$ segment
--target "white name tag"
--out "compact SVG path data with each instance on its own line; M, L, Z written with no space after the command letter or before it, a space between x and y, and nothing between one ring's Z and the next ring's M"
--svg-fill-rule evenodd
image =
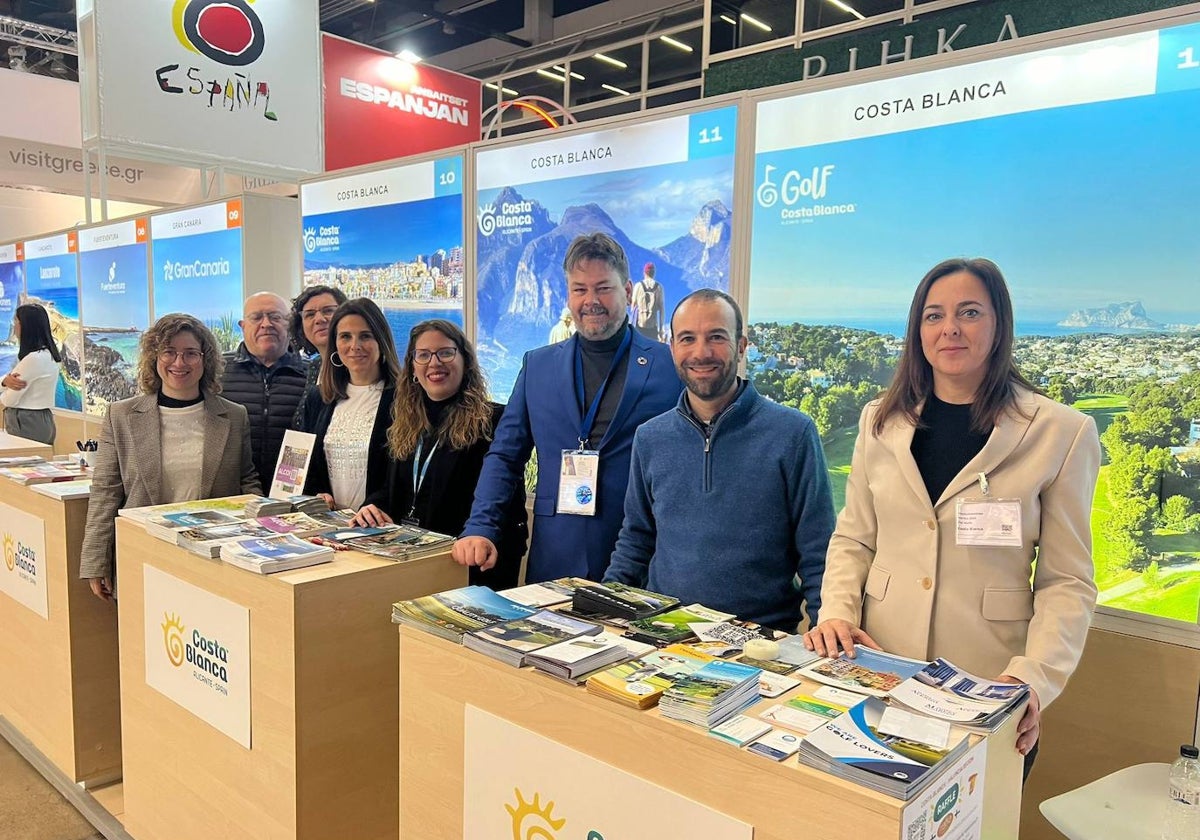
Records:
M596 511L598 475L598 452L590 450L568 450L562 450L557 512L563 514L594 516Z
M1019 499L960 499L957 504L956 519L956 545L965 546L1021 547L1022 543L1021 524L1021 503Z

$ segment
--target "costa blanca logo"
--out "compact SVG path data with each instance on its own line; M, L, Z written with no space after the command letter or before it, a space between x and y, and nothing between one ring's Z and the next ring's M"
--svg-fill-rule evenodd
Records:
M479 232L485 236L490 236L495 231L496 225L494 204L489 204L479 208L477 215L477 221Z
M303 232L303 240L305 251L310 254L318 250L327 251L340 249L340 225L325 225L325 226L305 228Z
M304 229L303 237L304 247L306 252L311 253L315 251L317 246L316 241L316 232L315 228L310 227Z
M774 175L778 170L778 166L765 165L762 179L756 189L755 195L757 204L767 210L781 203L779 219L785 223L810 222L819 217L856 213L855 203L822 203L828 194L832 177L836 168L832 163L821 166L815 166L809 171L789 169L777 180Z
M185 628L179 616L173 616L168 613L163 613L166 620L162 625L164 645L168 659L174 667L181 667L185 657L185 647L184 636Z
M533 228L533 202L523 200L514 202L506 202L498 207L493 203L480 207L477 214L478 229L485 237L497 232L502 235L517 235L531 232Z
M524 800L523 795L519 788L513 788L516 799L516 805L504 805L512 820L512 840L533 840L538 837L542 840L554 840L566 823L566 818L555 819L553 815L554 801L548 801L544 809L539 804L540 794L535 793L532 802L528 803Z
M173 28L178 41L189 50L224 65L238 67L249 65L261 57L265 44L265 34L262 22L246 0L176 0L172 13Z
M38 575L38 559L36 549L19 541L10 533L6 532L3 541L4 561L6 569L10 572L15 572L22 578L31 583L35 583Z
M4 559L7 569L11 572L14 570L16 562L16 544L11 534L6 533L3 541Z

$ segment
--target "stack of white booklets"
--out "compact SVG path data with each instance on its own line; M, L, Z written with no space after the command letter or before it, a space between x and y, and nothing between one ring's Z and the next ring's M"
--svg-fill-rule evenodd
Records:
M223 543L220 548L220 557L225 563L260 574L286 571L329 562L333 560L334 550L326 546L319 546L288 534L273 537L244 539Z
M1002 682L981 678L962 670L945 659L939 658L930 663L916 675L905 680L888 693L892 701L921 714L949 722L978 733L992 733L1005 722L1012 710L1027 698L1030 689L1027 685Z

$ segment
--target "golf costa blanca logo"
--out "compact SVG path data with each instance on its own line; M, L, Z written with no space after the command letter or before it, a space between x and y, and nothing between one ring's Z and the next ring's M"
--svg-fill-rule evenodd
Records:
M858 207L853 203L823 203L828 195L836 168L834 164L814 165L811 170L788 169L779 174L780 168L773 165L766 165L755 192L757 205L765 209L771 209L780 204L779 219L783 224L808 223L820 217L855 213Z
M520 788L514 788L515 804L508 804L504 806L511 819L512 833L512 840L565 840L575 837L579 840L604 840L603 834L594 829L588 830L585 834L573 835L563 831L567 823L567 818L554 818L553 811L555 805L554 801L548 799L544 807L540 803L540 793L535 793L531 802L526 802Z

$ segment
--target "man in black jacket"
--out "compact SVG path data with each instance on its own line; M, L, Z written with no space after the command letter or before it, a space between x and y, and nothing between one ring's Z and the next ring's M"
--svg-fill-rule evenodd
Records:
M244 339L235 352L225 354L226 365L222 383L224 397L245 407L248 413L253 461L265 491L269 490L282 440L305 390L306 380L306 363L295 353L288 350L288 322L290 309L286 301L275 293L261 292L250 296L244 303L243 319L239 322Z

